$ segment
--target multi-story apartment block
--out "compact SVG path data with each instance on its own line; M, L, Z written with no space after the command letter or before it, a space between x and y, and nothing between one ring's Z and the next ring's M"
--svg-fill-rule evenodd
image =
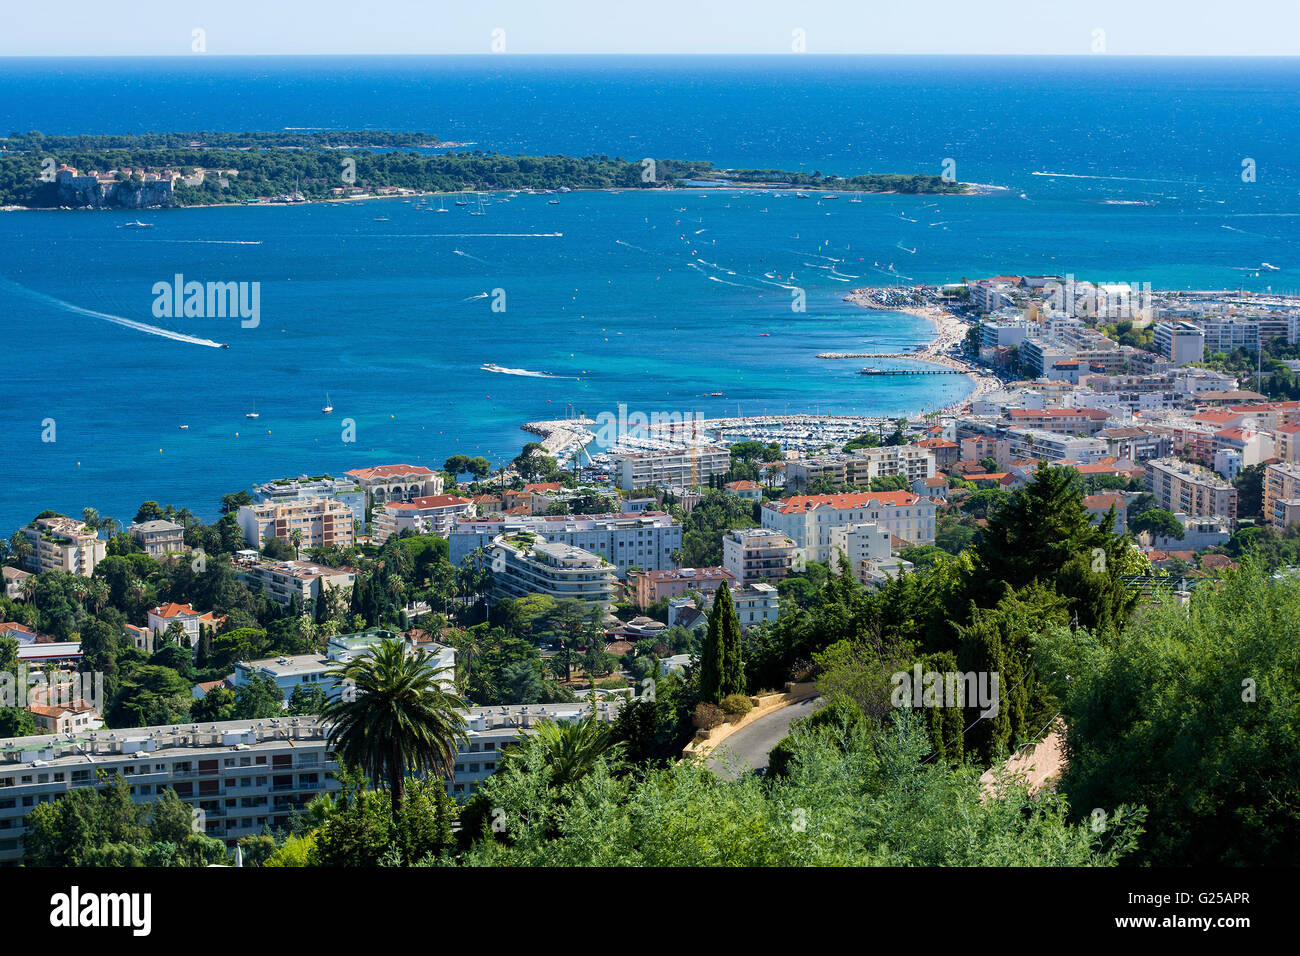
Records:
M725 567L688 568L645 571L635 575L637 606L643 609L660 599L678 597L690 591L697 591L706 596L711 595L724 583L729 585L736 580L735 575Z
M202 814L198 818L206 834L233 846L240 837L261 834L267 827L286 828L294 811L322 792L337 790L336 764L327 745L325 725L315 717L299 717L136 728L26 737L0 741L0 864L15 864L23 858L24 819L38 804L55 800L75 788L104 786L100 774L124 776L136 803L149 804L170 788Z
M1186 514L1191 517L1219 517L1235 521L1237 514L1237 491L1231 484L1206 468L1176 459L1153 459L1146 464L1146 486L1155 496L1158 507L1171 512Z
M159 559L171 554L179 554L185 550L182 525L169 521L158 519L132 524L129 528L129 534L144 550L151 557Z
M523 597L532 594L546 594L558 600L569 598L579 600L604 612L612 605L616 582L616 576L611 565L601 556L570 545L548 541L535 534L521 532L496 537L489 548L485 563L491 570L493 591L499 597Z
M730 452L727 446L701 443L662 450L640 451L613 449L608 453L615 465L618 487L624 491L652 487L704 487L713 477L725 475L731 468Z
M1088 408L1056 408L1039 410L1033 409L1010 409L1007 415L1012 425L1018 428L1031 428L1061 434L1070 435L1093 436L1103 429L1112 417L1110 412Z
M307 498L255 503L243 506L237 512L237 520L250 547L257 548L270 536L287 543L292 542L294 531L301 532L301 548L326 547L351 547L355 540L353 511L343 502L328 498Z
M1045 459L1049 461L1069 461L1096 463L1107 456L1107 443L1097 438L1079 437L1055 433L1034 428L1018 428L1006 433L1012 459Z
M865 448L850 454L838 453L787 462L787 485L793 489L805 489L813 482L825 479L837 484L867 485L874 478L901 475L910 480L933 477L936 469L936 455L932 450L919 444Z
M26 561L28 570L36 573L57 570L89 577L96 566L106 555L106 542L98 538L97 533L86 528L83 522L62 516L51 516L37 519L20 530L33 548Z
M783 533L764 528L732 530L722 538L723 565L742 587L758 582L776 583L788 576L796 555L798 547L792 539Z
M605 558L621 578L632 566L644 570L656 570L677 567L674 557L682 547L682 527L670 514L647 511L639 513L586 516L513 516L458 521L449 536L449 560L458 567L467 556L488 545L500 535L527 532L539 534L549 542L569 544Z
M766 583L761 582L742 587L730 586L739 625L746 629L756 624L775 621L779 615L779 596L776 587Z
M1258 322L1221 318L1211 318L1200 321L1205 336L1204 351L1208 353L1230 353L1239 347L1251 352L1258 351L1260 343L1260 327Z
M374 505L392 501L408 501L418 497L441 495L444 489L444 480L441 474L423 466L413 466L406 464L399 464L351 470L346 472L371 498Z
M416 498L406 502L390 502L382 506L377 506L372 513L372 542L382 546L391 536L398 535L405 530L410 530L416 534L429 534L448 537L460 518L475 516L474 504L470 499L452 495L438 495Z
M1153 429L1139 426L1119 426L1102 430L1097 437L1107 442L1107 457L1126 459L1135 463L1141 463L1151 459L1171 456L1173 446L1171 436Z
M1196 363L1203 360L1206 340L1205 331L1202 327L1189 322L1159 322L1153 328L1153 343L1160 354L1181 365Z
M916 447L927 450L934 456L936 473L945 472L953 466L961 457L959 446L956 442L950 441L941 437L933 437L916 442Z
M615 719L623 702L622 696L592 702L472 707L467 714L467 740L460 744L454 766L454 779L445 781L448 794L459 801L467 799L475 793L484 781L498 769L503 753L544 722L566 723L588 719L594 711L596 720L611 721Z
M1300 523L1300 465L1293 462L1269 463L1265 468L1263 487L1263 510L1265 520L1276 529L1280 530L1290 525Z
M256 487L256 500L260 502L281 502L317 498L327 498L339 501L348 506L357 525L364 527L366 506L366 491L355 478L336 479L328 475L315 477L302 476L292 479L284 479L267 482Z
M811 496L798 496L765 503L761 509L762 527L782 532L794 540L807 560L828 561L835 557L831 535L833 529L847 525L871 522L893 535L917 544L932 544L934 540L936 503L933 499L918 496L905 491Z
M888 559L892 553L890 532L873 523L866 522L832 528L830 532L832 558L833 566L841 554L849 560L850 566L856 569L863 561L883 561Z
M1275 452L1278 458L1285 462L1300 462L1300 423L1291 425L1279 425L1274 431Z
M344 597L350 597L356 574L350 570L331 568L305 561L275 561L262 558L255 550L238 551L232 562L237 577L254 593L264 592L269 599L284 607L290 607L295 597L302 608L314 606L314 601L320 597L326 587L342 592Z

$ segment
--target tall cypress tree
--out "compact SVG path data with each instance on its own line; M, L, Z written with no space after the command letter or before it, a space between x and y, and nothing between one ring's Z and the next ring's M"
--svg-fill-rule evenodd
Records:
M718 587L710 617L711 630L716 617L721 651L721 662L718 694L720 698L733 694L742 694L745 690L745 683L741 648L740 627L730 589L724 582Z
M718 702L722 695L720 691L724 666L724 651L720 621L721 610L716 599L710 611L706 633L701 647L699 659L699 695L701 700L712 703Z

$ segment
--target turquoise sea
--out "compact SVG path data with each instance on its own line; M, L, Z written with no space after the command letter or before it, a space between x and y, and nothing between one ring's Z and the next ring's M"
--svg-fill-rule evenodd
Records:
M400 461L436 465L455 451L507 460L527 441L523 421L612 408L726 414L814 410L896 415L945 405L970 389L964 377L881 380L855 375L859 363L816 360L817 351L906 351L930 337L929 323L906 316L863 311L841 300L855 286L1045 271L1165 287L1300 288L1298 67L1286 61L967 58L502 59L483 57L0 61L0 128L54 133L307 127L416 129L504 152L675 156L827 172L937 172L952 157L960 179L1008 187L993 196L812 198L721 190L487 198L484 208L381 200L362 203L153 211L0 213L0 407L4 420L0 528L11 529L46 507L73 513L88 505L127 522L146 497L214 516L219 495L270 478ZM180 274L187 280L260 283L260 320L155 318L153 286ZM125 326L118 318L230 344L216 350ZM791 312L789 283L807 289L807 311ZM343 419L355 421L356 443L343 442ZM154 224L147 231L118 228L136 217ZM1256 181L1242 181L1243 159L1254 160ZM538 374L483 372L484 363Z

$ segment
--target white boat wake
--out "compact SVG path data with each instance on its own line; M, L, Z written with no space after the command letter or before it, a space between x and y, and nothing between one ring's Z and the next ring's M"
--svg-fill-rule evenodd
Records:
M481 366L481 370L495 373L520 376L538 378L557 379L570 378L567 376L560 376L545 372L514 368L503 367L490 363L486 363Z
M162 328L127 318L81 307L49 295L32 290L8 280L0 280L27 295L38 300L75 314L101 319L123 327L166 338L175 341L212 348L226 348L223 343Z

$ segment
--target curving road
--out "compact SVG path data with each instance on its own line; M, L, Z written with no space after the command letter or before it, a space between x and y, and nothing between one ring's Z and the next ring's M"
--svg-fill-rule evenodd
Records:
M723 778L734 779L749 771L767 768L769 761L769 753L776 744L787 735L793 722L812 713L820 705L820 698L814 698L784 707L756 720L733 734L711 751L706 759L708 768Z

